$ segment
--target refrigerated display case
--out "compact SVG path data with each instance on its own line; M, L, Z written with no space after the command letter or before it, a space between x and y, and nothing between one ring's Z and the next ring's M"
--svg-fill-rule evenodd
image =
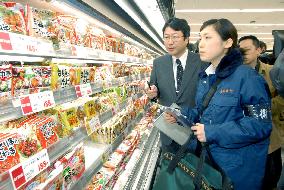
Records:
M1 7L0 53L1 71L0 121L1 133L1 162L5 164L9 157L14 157L8 165L1 164L0 189L51 189L55 188L70 189L83 189L90 183L95 175L133 130L149 108L147 99L139 87L143 80L148 80L152 60L162 49L152 42L148 42L143 35L134 34L110 19L87 3L82 1L33 1L2 2ZM145 183L145 187L149 187L149 179L153 173L159 150L157 143L159 139L157 130L151 127L141 137L133 150L137 150L135 154L138 158L129 173L129 180L120 186L124 188L136 186ZM100 76L92 81L86 75L90 76L91 68L99 72L93 75ZM134 180L135 176L139 176L146 171L149 175L147 179L138 178ZM40 139L54 138L44 144ZM93 33L83 29L93 26ZM71 77L74 75L78 76L73 84ZM89 113L92 107L96 107L93 115ZM19 156L14 160L15 153L19 151ZM57 26L56 36L51 36ZM41 77L47 73L48 77ZM111 187L116 187L114 182ZM36 84L37 88L32 87Z

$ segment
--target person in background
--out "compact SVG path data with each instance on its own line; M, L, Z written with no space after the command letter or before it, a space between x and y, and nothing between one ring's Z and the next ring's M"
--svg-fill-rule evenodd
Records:
M259 45L261 50L260 54L258 58L261 62L268 64L273 65L274 61L275 61L275 59L273 55L274 54L269 54L265 51L267 51L267 46L263 41L259 41Z
M282 146L284 142L284 48L281 53L278 56L273 67L270 72L270 76L273 84L278 94L278 95L272 99L272 116L273 122L276 127L280 132L279 134L281 138ZM277 189L282 190L284 190L284 170L282 166L282 170L280 178L277 185Z
M196 105L195 109L187 108L182 109L182 113L187 116L189 122L196 123L191 128L199 141L208 145L214 160L225 172L231 178L235 190L259 190L263 179L271 129L270 97L267 85L265 81L254 69L243 64L242 55L238 48L237 31L234 25L228 19L212 19L203 23L200 30L201 39L199 45L199 50L201 61L211 62L211 64L205 71L201 73L196 98ZM200 115L198 111L202 108L203 99L217 79L221 81L217 86L217 89L210 101L207 108ZM176 122L175 118L169 113L165 113L165 118L168 122L172 123ZM196 140L190 144L189 149L194 151L196 147Z
M267 45L262 41L259 41L259 45L261 50L261 54L265 53L267 49Z
M265 176L263 182L263 190L268 190L276 188L281 172L282 167L281 154L281 145L283 144L279 135L280 132L278 127L276 127L274 122L271 134L267 160L266 165L266 169ZM244 36L239 39L239 47L243 53L244 63L247 64L254 69L261 75L262 75L268 84L273 99L276 95L276 91L272 84L269 74L270 70L272 69L272 65L269 65L261 62L258 58L261 52L260 42L255 36L249 35L251 36ZM273 103L272 106L276 106Z
M146 93L150 99L157 99L159 104L166 106L170 106L173 102L180 106L184 106L187 105L194 108L194 97L195 97L198 79L198 75L199 71L208 65L202 63L198 55L187 50L187 47L189 43L190 28L186 20L177 18L170 18L165 24L163 28L163 36L164 44L168 52L168 53L154 60L150 80L150 87L146 88ZM160 133L160 137L163 151L169 151L174 153L179 149L179 145L173 141L163 133Z

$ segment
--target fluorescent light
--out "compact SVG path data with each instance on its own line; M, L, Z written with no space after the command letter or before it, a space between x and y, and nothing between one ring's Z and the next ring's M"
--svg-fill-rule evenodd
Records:
M200 37L199 36L195 37L190 36L190 39L200 39Z
M258 32L260 33L256 32L238 32L238 34L247 35L272 35L271 31L270 33L264 33Z
M275 38L271 37L271 38L266 37L268 38L264 37L258 37L259 40L262 40L260 39L265 40L273 40Z
M259 23L261 24L235 24L233 25L240 26L284 26L284 24L267 24L261 23L263 24Z
M284 26L284 24L262 24L264 23L260 24L254 24L240 23L235 23L237 24L233 23L235 26ZM204 23L190 23L189 26L200 26Z
M270 33L255 32L238 32L238 34L251 35L272 35L271 31ZM191 32L191 34L198 35L201 33L199 32Z
M158 38L153 33L144 23L136 14L127 4L126 1L122 0L115 0L116 3L131 17L140 25L142 29L146 31L163 49L165 49L164 44L162 44Z
M179 13L238 13L242 12L247 13L251 13L255 12L255 13L259 12L259 13L276 12L284 12L284 9L181 9L174 12Z
M148 20L159 35L162 39L163 35L162 31L163 25L160 23L164 23L165 21L163 17L161 12L157 3L157 1L149 0L142 0L144 1L139 0L135 0L135 2ZM153 19L154 18L156 19Z

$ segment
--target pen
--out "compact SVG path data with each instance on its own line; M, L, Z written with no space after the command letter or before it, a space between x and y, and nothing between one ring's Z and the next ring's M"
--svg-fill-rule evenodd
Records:
M150 82L148 80L147 82L148 86L151 91L151 89Z

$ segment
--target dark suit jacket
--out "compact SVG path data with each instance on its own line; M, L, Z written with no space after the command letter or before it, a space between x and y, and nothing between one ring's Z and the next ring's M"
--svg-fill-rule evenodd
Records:
M205 69L209 65L206 63L201 61L199 55L189 51L186 64L183 75L181 89L178 95L176 95L176 91L175 84L173 69L172 56L167 54L158 58L154 60L150 80L151 85L157 86L158 90L158 100L159 104L166 106L170 106L173 102L182 107L184 106L195 107L195 97L199 76L200 71ZM161 132L161 139L162 145L168 145L173 141Z

